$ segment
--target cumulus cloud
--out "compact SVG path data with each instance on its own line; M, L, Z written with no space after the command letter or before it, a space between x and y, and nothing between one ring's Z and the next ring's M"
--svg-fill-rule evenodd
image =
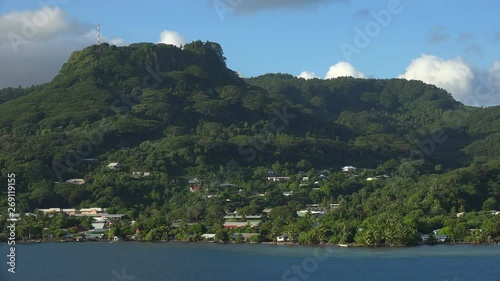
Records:
M399 78L403 78L416 80L420 80L426 83L435 85L447 90L459 101L469 94L472 84L474 78L474 74L470 66L463 61L460 57L450 60L444 60L435 56L424 54L420 58L414 59L406 69L405 73L399 76Z
M174 31L166 30L165 30L160 33L160 39L158 43L171 44L179 47L187 43L187 41L185 37Z
M11 12L0 15L0 59L2 63L0 67L0 88L8 87L29 86L50 81L59 71L61 67L67 60L72 52L96 43L97 30L95 24L86 24L73 19L61 9L56 7L43 7L37 10L17 11ZM124 44L124 40L120 38L111 38L101 35L101 41L119 45Z
M475 70L461 58L445 60L431 55L423 54L420 58L414 59L406 69L405 73L400 75L399 78L403 78L411 80L420 80L426 83L435 85L448 91L457 100L467 105L478 106L488 106L500 104L500 61L495 62L491 68L486 71Z
M349 63L347 62L340 62L336 64L331 66L328 71L326 75L325 79L335 78L345 76L350 76L356 78L366 78L366 75L355 68Z
M317 78L316 74L314 72L304 71L302 72L298 75L299 78L310 79Z
M307 7L313 7L317 6L321 4L344 3L349 3L351 0L313 0L315 1L307 0L236 0L232 1L228 1L227 5L219 7L217 8L229 11L234 11L235 14L250 14L265 10L292 9L302 8ZM212 4L215 3L211 0L208 2ZM221 1L225 3L227 1Z

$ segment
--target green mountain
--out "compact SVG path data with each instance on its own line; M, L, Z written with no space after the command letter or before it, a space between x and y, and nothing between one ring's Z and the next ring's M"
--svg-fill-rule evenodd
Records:
M476 108L465 106L455 100L444 90L421 82L398 79L358 79L347 77L325 80L317 79L305 80L286 74L268 74L244 80L227 67L221 46L217 43L196 41L179 48L171 45L144 43L121 47L106 44L96 45L74 52L51 83L24 89L0 89L0 169L5 183L7 173L16 173L18 208L27 211L43 207L108 206L137 216L139 211L148 213L158 209L163 215L202 203L201 213L207 211L207 206L187 191L187 177L202 178L206 186L227 182L238 183L248 196L223 192L219 195L234 199L224 208L232 210L256 204L262 207L287 204L287 200L281 197L262 202L251 197L257 193L293 189L302 194L299 202L356 201L362 192L368 201L381 203L377 196L391 194L397 186L404 189L381 209L406 215L410 209L396 207L396 201L420 198L426 205L413 208L442 214L461 209L482 210L484 201L497 208L499 202L498 177L500 154L500 107ZM316 177L323 168L336 172L320 190L300 190L297 186L273 185L264 180L269 169L282 176L296 176L300 171ZM359 167L361 176L388 175L395 179L384 184L366 186L364 180L351 181L337 171L348 165ZM427 198L428 183L433 176L447 185L462 183L473 190ZM369 203L361 211L347 210L346 216L362 220L380 211ZM130 177L135 171L152 173L150 178L139 180ZM86 182L83 186L57 182L82 177ZM122 168L114 172L105 166L112 162L119 162Z

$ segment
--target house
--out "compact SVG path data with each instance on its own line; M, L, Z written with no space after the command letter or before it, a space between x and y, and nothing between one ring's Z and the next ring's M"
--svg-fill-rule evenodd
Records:
M105 212L106 209L105 208L95 207L93 208L83 208L79 210L80 214L83 215L101 214Z
M91 224L94 229L104 229L106 224L106 222L102 221L98 221L100 222L92 222L92 224Z
M458 218L462 217L465 213L466 212L460 212L456 214L457 219Z
M309 179L309 177L302 177L302 180L300 181L308 181Z
M492 210L491 213L492 215L496 215L500 214L500 211Z
M371 181L379 179L376 177L369 177L365 179L367 180L365 181Z
M438 242L442 243L447 241L448 237L448 235L444 235L442 234L436 235L432 234L437 242ZM426 242L429 238L431 234L424 234L426 235L421 235L421 238L422 242Z
M120 164L115 162L108 164L107 166L109 169L116 170L120 168Z
M193 179L188 180L188 183L191 185L197 185L201 184L201 181L196 178L191 178Z
M354 172L358 169L356 167L352 166L345 166L341 169L343 173L344 172Z
M208 241L214 241L215 239L216 234L203 234L202 233L201 238Z
M77 209L71 208L69 209L62 209L62 212L68 214L70 216L72 216L78 213L79 211Z
M261 215L240 216L238 215L228 215L224 217L225 221L223 225L225 229L226 228L235 228L246 227L248 224L251 228L257 226L261 223L262 217Z
M190 190L192 192L200 191L201 189L201 185L195 185L191 187Z
M44 214L53 213L61 213L62 211L62 209L60 208L50 208L48 209L38 209L38 211L40 211L44 213Z
M84 179L70 179L66 181L68 183L80 185L83 185L85 183Z
M104 234L102 233L85 233L85 240L91 241L95 241L100 240L104 238Z
M262 213L263 213L267 214L271 212L272 208L267 208L263 210Z
M293 191L289 191L287 192L283 192L283 196L287 197L292 196L293 196Z
M288 234L284 234L282 235L281 235L277 237L276 236L276 241L279 242L289 242L289 238Z
M288 180L291 178L289 177L281 177L271 176L266 178L268 179L266 180L277 182L281 181Z
M135 178L147 177L150 176L150 172L139 172L135 171L137 172L132 172L132 177Z
M321 176L318 176L317 180L320 181L327 179L328 179L328 176L327 176L323 174L319 175Z

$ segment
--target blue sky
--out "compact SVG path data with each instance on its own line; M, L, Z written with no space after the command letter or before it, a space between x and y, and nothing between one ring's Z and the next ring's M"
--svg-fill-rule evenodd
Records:
M500 70L500 16L500 1L490 0L467 1L393 0L374 1L358 0L228 0L143 1L51 0L31 1L7 0L0 3L0 41L11 47L0 51L12 53L6 60L10 64L16 64L17 73L10 67L0 66L0 75L13 76L7 81L0 80L0 86L14 86L20 84L40 83L54 75L72 51L94 43L95 23L100 22L103 40L122 45L137 42L159 42L161 33L166 30L176 45L179 41L208 40L220 43L224 49L229 67L247 77L273 72L289 73L307 78L314 76L324 78L348 75L360 77L388 78L397 77L422 80L439 86L451 92L457 99L472 105L495 105L500 103L498 81ZM54 28L51 23L39 27L54 30L43 37L41 31L14 50L6 35L13 32L22 33L22 21L12 19L24 14L30 20L30 12L43 11L44 6L58 8L62 12L49 20L59 19L59 25L67 24L70 28ZM49 46L45 53L52 60L45 65L42 58L40 69L51 69L41 76L23 70L23 63L29 59L33 68L33 57ZM490 96L474 94L478 77L487 77ZM356 44L357 30L361 30L368 38L368 44ZM349 57L340 47L351 46L357 50ZM391 16L387 21L377 21L374 12Z

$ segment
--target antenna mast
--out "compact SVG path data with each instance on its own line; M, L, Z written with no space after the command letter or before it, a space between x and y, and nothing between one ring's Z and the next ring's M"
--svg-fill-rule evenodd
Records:
M100 23L98 23L97 26L97 45L100 45Z

